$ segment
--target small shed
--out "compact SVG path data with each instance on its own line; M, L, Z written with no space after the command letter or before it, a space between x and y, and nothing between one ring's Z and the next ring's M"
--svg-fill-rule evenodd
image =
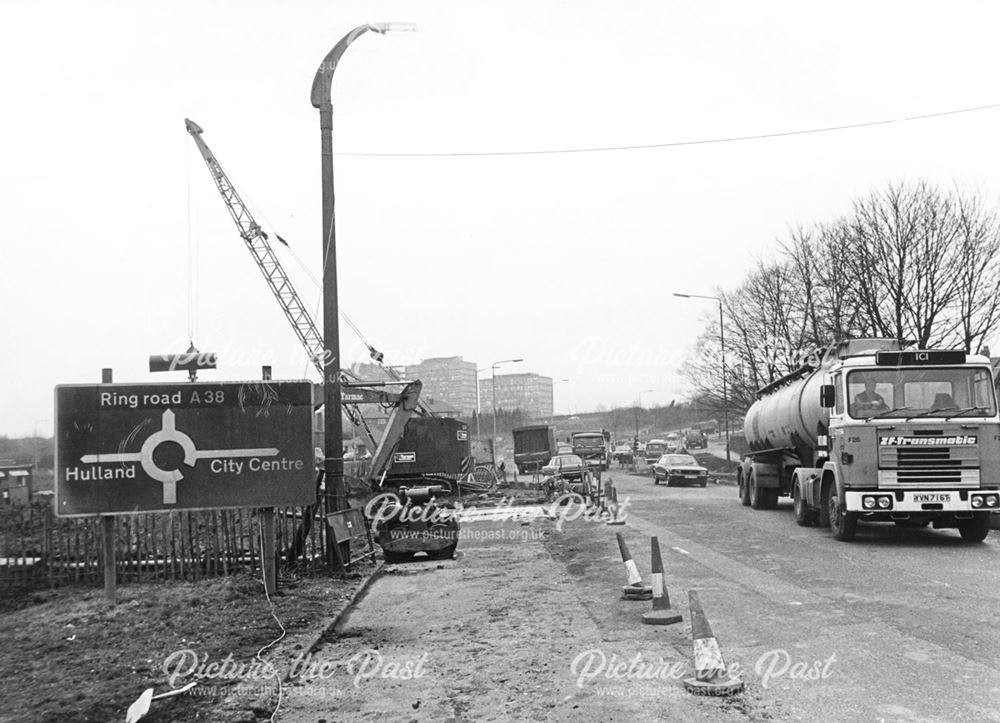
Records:
M31 500L33 484L33 471L34 465L30 464L22 465L0 464L0 505L10 505L16 503L27 503Z

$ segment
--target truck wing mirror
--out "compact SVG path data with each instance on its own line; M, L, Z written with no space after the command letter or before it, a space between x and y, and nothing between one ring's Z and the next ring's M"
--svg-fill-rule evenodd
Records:
M822 385L820 389L820 405L824 408L834 408L836 395L834 385Z

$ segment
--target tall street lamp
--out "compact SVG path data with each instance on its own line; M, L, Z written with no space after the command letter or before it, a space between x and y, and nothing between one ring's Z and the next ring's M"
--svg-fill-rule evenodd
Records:
M491 365L492 383L492 398L493 438L491 442L491 449L493 457L494 468L496 465L495 445L497 436L496 421L497 415L495 377L496 377L496 369L501 365L509 363L518 363L524 360L523 359L511 359L495 362Z
M721 298L716 296L689 294L685 294L674 292L673 295L682 298L697 298L717 301L719 308L720 334L720 341L722 372L725 435L726 441L726 456L727 462L731 462L730 437L728 410L727 373L725 355L724 323L723 314L723 303Z
M343 432L341 402L339 343L339 323L337 289L332 138L332 85L333 75L340 58L354 40L368 31L384 34L395 30L415 30L415 25L408 23L378 23L359 26L343 37L322 60L315 74L311 91L311 103L320 112L322 203L323 315L325 377L324 381L325 457L324 467L327 484L327 499L334 511L347 508L346 491L343 480Z

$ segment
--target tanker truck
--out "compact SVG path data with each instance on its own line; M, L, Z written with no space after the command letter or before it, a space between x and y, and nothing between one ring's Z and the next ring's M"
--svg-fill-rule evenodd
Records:
M906 349L891 339L851 339L817 351L807 365L759 390L745 418L744 432L750 449L737 470L740 503L756 510L774 509L780 496L791 496L797 525L830 527L837 540L848 541L856 536L858 522L891 522L901 527L957 528L963 540L982 541L990 530L990 515L1000 510L1000 425L989 359L962 351Z

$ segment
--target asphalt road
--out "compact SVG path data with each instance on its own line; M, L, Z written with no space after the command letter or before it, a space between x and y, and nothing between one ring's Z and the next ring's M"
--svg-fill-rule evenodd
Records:
M314 657L329 664L330 673L291 685L279 721L379 720L958 721L1000 721L1000 634L993 623L999 596L1000 533L993 531L985 543L967 544L955 532L863 525L855 542L837 543L827 531L796 526L788 502L775 511L753 511L738 504L735 486L677 487L653 486L649 477L612 472L622 502L627 499L627 525L614 528L594 519L553 520L531 513L505 522L482 517L464 525L458 560L397 566L375 583L340 630ZM729 698L696 697L685 692L682 679L694 673L688 590L696 590L727 663L740 673L746 691ZM648 583L651 535L659 538L671 606L683 615L683 623L662 627L641 624L641 615L652 603L620 600L625 574L615 537L621 531Z
M774 511L755 511L738 504L735 486L655 487L648 477L618 475L616 485L631 500L629 527L645 536L658 535L669 577L682 588L698 588L709 619L728 659L739 662L749 685L771 716L791 720L963 721L1000 720L1000 634L993 622L1000 603L1000 533L993 531L984 543L966 543L955 530L902 529L882 524L861 524L856 542L838 543L827 530L797 527L787 500ZM820 671L817 681L791 677L797 662L800 672Z

